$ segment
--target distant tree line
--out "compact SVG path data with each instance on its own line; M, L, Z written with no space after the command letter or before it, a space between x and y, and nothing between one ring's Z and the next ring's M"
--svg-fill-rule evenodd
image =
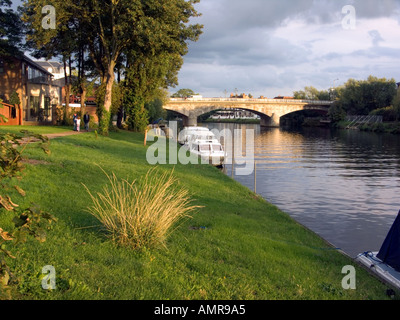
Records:
M305 90L295 91L293 94L294 99L311 100L326 100L326 101L331 99L331 95L330 95L329 91L319 90L312 86L308 86L303 89Z
M300 99L323 100L334 100L335 104L331 108L329 112L330 117L335 123L344 120L347 115L382 115L386 121L398 121L400 118L400 92L394 79L379 78L370 75L367 80L360 80L350 79L343 85L329 91L320 91L313 87L307 87L303 90L294 92L294 99Z

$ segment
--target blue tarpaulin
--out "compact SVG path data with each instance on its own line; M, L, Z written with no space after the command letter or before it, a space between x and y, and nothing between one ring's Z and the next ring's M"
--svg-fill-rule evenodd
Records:
M152 123L154 124L158 124L161 120L162 122L163 118L161 118L157 119L157 120Z
M388 234L377 256L381 260L388 265L395 269L395 270L400 272L400 211Z

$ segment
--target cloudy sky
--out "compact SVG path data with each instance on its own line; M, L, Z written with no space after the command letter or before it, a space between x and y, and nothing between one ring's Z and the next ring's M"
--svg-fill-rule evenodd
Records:
M204 25L204 32L197 43L191 43L179 76L179 86L170 90L171 94L182 88L189 88L206 97L224 97L226 91L228 95L237 89L238 93L250 93L256 97L262 96L292 95L293 91L300 90L307 86L313 86L321 90L342 84L350 78L362 80L371 75L400 81L400 0L209 0L202 0L195 7L203 15L191 21Z

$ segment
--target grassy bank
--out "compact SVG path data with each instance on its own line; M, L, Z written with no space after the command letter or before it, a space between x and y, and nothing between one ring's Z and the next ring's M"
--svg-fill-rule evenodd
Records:
M359 126L359 130L369 132L381 133L400 134L400 122L384 122L382 123L362 124L363 125ZM343 121L338 123L334 126L340 129L344 129L352 123L347 121Z
M99 226L99 222L86 211L91 202L82 182L92 191L100 191L107 180L97 164L109 173L114 172L118 177L133 180L145 175L150 167L146 160L146 149L143 145L143 135L126 132L112 132L109 137L96 137L93 132L51 140L51 156L32 149L28 150L25 175L20 185L28 193L25 198L14 195L20 206L28 206L32 201L56 217L58 222L48 234L47 242L40 244L32 240L20 246L17 259L9 261L18 280L13 292L13 299L248 299L252 300L281 299L386 299L386 287L346 257L331 248L321 239L292 220L289 216L211 166L199 165L164 165L157 168L162 172L174 169L174 175L181 187L188 189L195 205L202 206L188 219L179 224L169 238L166 249L149 249L135 251L115 245ZM357 290L344 290L342 286L342 268L347 265L355 265L357 272ZM57 290L46 291L41 288L42 268L47 265L55 266ZM11 215L0 209L0 227L12 228ZM8 130L0 126L0 131Z

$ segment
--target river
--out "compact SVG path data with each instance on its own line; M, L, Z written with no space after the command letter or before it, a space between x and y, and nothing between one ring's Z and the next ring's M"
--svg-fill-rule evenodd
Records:
M378 251L396 217L400 207L400 137L395 135L369 133L351 130L335 130L320 128L305 128L297 130L286 130L281 128L261 129L259 125L217 124L203 124L211 129L255 129L256 192L261 196L325 239L333 245L352 257L364 251ZM254 190L254 174L243 176L233 175L238 182ZM226 165L226 175L232 176L232 166Z

